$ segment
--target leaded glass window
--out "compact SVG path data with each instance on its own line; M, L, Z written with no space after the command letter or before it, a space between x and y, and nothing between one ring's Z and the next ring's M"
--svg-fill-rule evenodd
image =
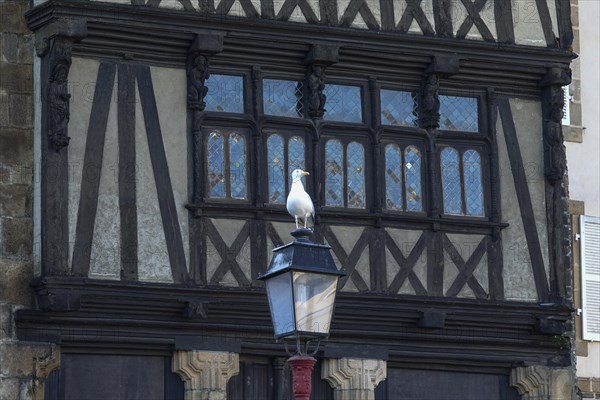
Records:
M234 131L228 132L217 130L211 130L208 134L206 151L207 189L208 198L220 198L247 199L248 184L247 181L247 169L246 165L247 153L246 140L243 134Z
M206 81L206 86L208 90L205 99L206 107L206 111L214 111L236 113L244 113L244 102L243 77L241 76L212 74Z
M326 97L326 101L325 105L326 111L324 117L325 120L357 123L363 122L362 110L361 88L357 86L335 85L331 84L326 86L323 92Z
M463 178L465 194L465 207L467 215L479 216L483 216L483 191L481 171L481 158L479 153L474 150L468 150L463 153Z
M380 93L381 113L381 123L384 125L409 126L413 127L417 125L417 117L415 94L411 92L381 89Z
M477 98L440 95L440 129L449 130L473 132L477 132L479 129L478 104Z
M482 177L481 157L478 151L471 149L462 152L462 156L456 148L447 147L441 151L441 161L443 193L444 213L450 215L484 216L483 186Z
M326 159L325 168L325 204L328 206L344 206L344 197L343 195L344 189L343 147L339 140L330 140L326 143L325 150Z
M302 107L302 94L303 86L302 82L286 80L270 79L263 79L263 106L265 114L277 116L302 118L303 114Z
M290 185L291 174L294 169L305 169L305 149L304 140L299 136L295 135L286 140L281 134L271 134L267 140L268 172L268 195L269 203L274 204L285 204Z
M387 144L385 150L386 208L392 210L420 212L423 208L422 204L421 161L421 153L416 146L408 146L403 149L397 143Z
M325 165L325 205L337 207L360 208L366 208L365 158L365 154L363 145L357 142L352 142L346 145L336 139L331 139L326 142L325 149L326 162Z
M347 186L347 207L352 208L365 208L366 204L365 197L366 192L365 187L365 176L364 172L365 168L365 160L364 149L362 145L356 142L351 142L347 148L347 175L348 179Z

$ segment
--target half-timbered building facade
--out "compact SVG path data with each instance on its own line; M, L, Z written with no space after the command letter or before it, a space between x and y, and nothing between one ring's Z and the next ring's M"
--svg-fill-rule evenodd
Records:
M336 262L348 275L341 280L330 339L320 344L313 399L450 399L454 400L567 399L573 394L572 307L565 162L561 126L564 85L569 85L572 37L569 0L502 1L472 0L46 0L26 12L27 25L35 34L36 131L34 213L36 305L15 314L19 340L53 343L60 350L44 388L45 399L289 399L289 379L284 346L274 340L265 291L257 276L267 268L272 248L290 241L293 222L284 207L293 168L303 168L311 173L304 182L316 205L315 240L330 245Z

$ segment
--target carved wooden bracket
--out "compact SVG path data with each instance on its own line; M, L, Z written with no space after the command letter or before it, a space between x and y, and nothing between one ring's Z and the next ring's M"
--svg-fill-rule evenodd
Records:
M437 129L439 125L440 114L439 113L440 106L439 95L440 79L459 73L459 60L456 54L448 55L441 55L439 54L434 56L431 63L424 73L424 78L422 82L418 104L419 114L419 126L425 129Z
M239 355L235 353L208 351L176 351L173 356L172 371L176 373L183 379L185 386L185 400L203 400L207 399L216 400L226 400L227 396L227 383L231 377L236 376L239 372Z
M314 119L321 119L325 112L326 96L323 92L325 88L325 71L326 67L338 62L339 52L339 46L335 44L314 44L303 62L308 65L305 86L305 102L308 115Z
M340 359L327 359L322 362L322 379L326 380L335 390L335 398L339 400L373 400L375 389L379 383L385 380L387 376L387 364L385 360L363 359L344 358Z
M45 94L45 129L47 133L50 146L58 152L69 144L68 129L67 129L70 116L70 94L68 90L68 77L71 63L73 43L82 39L87 35L87 23L83 20L78 20L59 18L53 23L45 26L36 32L35 44L37 55L44 58Z
M194 110L203 111L205 107L204 99L208 90L204 82L210 77L209 66L209 57L221 52L223 48L223 42L224 34L220 32L207 31L197 33L188 51L186 66L187 78L187 103L189 109ZM194 129L199 128L194 125Z

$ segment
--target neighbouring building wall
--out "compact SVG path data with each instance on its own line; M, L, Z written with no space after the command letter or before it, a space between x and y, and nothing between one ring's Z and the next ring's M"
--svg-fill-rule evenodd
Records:
M600 125L598 118L600 111L600 82L598 44L600 37L598 22L600 15L600 3L596 1L581 0L572 2L572 18L575 35L574 49L580 56L572 65L574 79L570 89L571 100L570 107L571 126L565 132L569 178L569 189L571 201L571 213L573 217L574 250L575 290L575 302L578 309L582 309L581 288L581 256L580 241L576 235L580 232L579 215L600 217ZM578 386L584 398L600 398L600 344L582 340L582 326L581 317L577 317L577 364Z
M32 307L32 291L28 288L32 277L32 250L33 244L32 223L33 129L34 99L33 90L33 36L26 26L23 15L28 7L26 1L10 1L0 0L0 399L21 400L39 398L43 372L55 356L54 348L37 343L17 342L13 319L14 313L19 308Z

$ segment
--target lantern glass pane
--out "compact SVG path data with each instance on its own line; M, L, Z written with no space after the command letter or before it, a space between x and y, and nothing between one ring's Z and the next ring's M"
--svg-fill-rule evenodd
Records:
M287 272L268 279L265 281L273 323L275 336L279 336L294 332L295 327L294 322L294 311L291 272Z
M329 332L336 292L338 276L294 271L293 276L294 297L296 316L296 329L300 332L309 332L315 334L323 334L327 335Z

